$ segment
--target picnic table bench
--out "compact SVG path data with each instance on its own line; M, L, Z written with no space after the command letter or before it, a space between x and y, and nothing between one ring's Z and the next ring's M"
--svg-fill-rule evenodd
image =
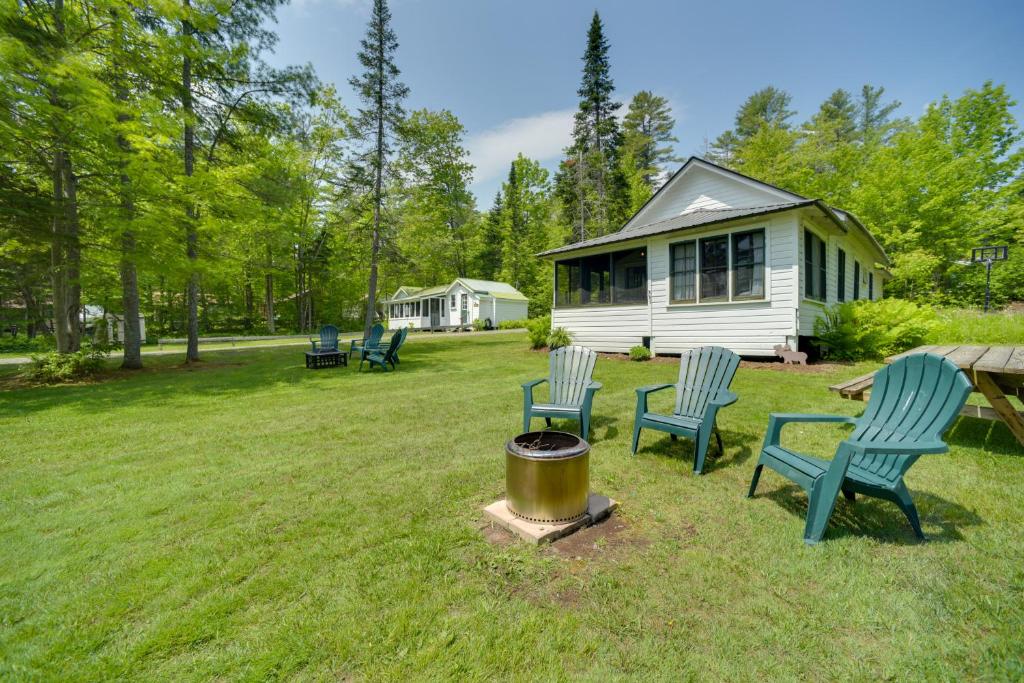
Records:
M1015 396L1024 402L1024 346L948 345L927 345L918 347L886 359L886 364L910 354L921 353L930 353L946 357L962 369L972 382L974 390L984 395L990 406L965 405L960 414L968 416L1004 422L1020 443L1024 446L1024 413L1016 409L1006 396ZM830 390L852 400L865 400L872 387L874 372L830 386Z

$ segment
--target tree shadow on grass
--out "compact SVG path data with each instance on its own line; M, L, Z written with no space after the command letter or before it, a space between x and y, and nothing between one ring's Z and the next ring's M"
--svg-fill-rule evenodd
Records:
M952 447L960 446L970 448L977 448L996 455L1024 456L1024 447L1016 439L1004 422L964 416L959 418L945 435L945 441Z
M605 416L592 416L590 432L588 443L592 445L599 442L614 439L618 434L618 429L613 425L618 421L617 418ZM535 417L531 421L532 430L539 423L544 425L544 429L566 432L577 435L581 434L581 426L579 421L567 419L552 418L549 428L543 418ZM599 437L599 432L602 428L605 432Z
M913 532L908 520L896 505L887 501L858 494L853 504L840 496L830 519L823 541L850 536L869 537L883 542L902 545L913 545L921 542ZM911 491L918 512L927 542L955 542L964 540L960 528L983 525L985 521L974 512L958 504L931 493L922 491ZM808 499L803 489L793 483L769 491L759 492L755 496L769 499L805 521L808 508Z
M724 453L720 452L714 436L710 440L704 466L704 474L718 470L741 465L751 457L752 451L747 442L752 438L749 434L719 429L724 447ZM641 433L641 445L636 453L649 453L688 461L692 464L695 457L695 441L684 437L674 439L667 433L646 429ZM653 439L648 437L648 445L642 445L645 436L657 434L660 438Z
M17 417L55 408L97 413L133 404L157 405L199 397L213 396L248 400L263 391L284 386L319 385L330 391L364 392L386 389L389 378L375 375L415 375L434 376L439 369L450 365L430 358L433 354L414 349L405 352L396 370L385 373L379 370L358 372L358 359L349 361L348 367L306 368L302 351L276 349L205 354L202 362L189 366L172 357L146 359L147 367L138 371L109 370L93 381L66 385L15 386L5 391L0 388L0 414Z

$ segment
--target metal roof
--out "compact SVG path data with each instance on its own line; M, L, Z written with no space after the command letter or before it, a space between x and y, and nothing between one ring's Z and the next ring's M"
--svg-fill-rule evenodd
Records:
M650 224L613 233L542 252L539 256L545 256L637 239L645 237L761 215L769 214L818 204L817 200L803 200L756 207L720 209L700 209Z

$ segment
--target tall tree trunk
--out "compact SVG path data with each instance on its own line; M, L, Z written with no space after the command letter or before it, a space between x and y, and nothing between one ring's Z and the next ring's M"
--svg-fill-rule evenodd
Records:
M120 184L122 218L124 227L122 234L120 273L122 288L122 310L124 318L123 352L122 369L142 369L141 350L141 331L139 321L139 296L137 274L135 261L136 242L134 233L130 226L134 216L134 206L132 197L130 179L126 171L128 163L128 155L132 152L130 143L120 130L116 139L123 156L121 163ZM126 107L129 92L122 81L117 86L117 97L122 107ZM123 54L123 27L119 25L117 33L117 55ZM126 123L131 117L126 111L121 111L116 118L120 124ZM114 11L115 21L118 13Z
M199 274L195 267L198 256L197 215L196 206L190 195L187 199L186 220L186 252L192 268L186 291L187 319L187 339L186 362L191 363L199 360L198 338L199 334L198 305ZM190 9L190 0L182 0L187 16L182 21L182 31L185 51L182 63L182 106L185 119L184 128L184 169L186 177L192 177L194 172L195 136L192 95L192 68L190 52L193 28L188 16ZM191 186L187 190L191 196Z
M274 335L276 331L274 305L274 290L272 268L273 263L271 246L267 245L267 271L265 277L265 303L268 333Z
M64 146L63 135L58 128L55 132L55 150L51 169L55 210L52 222L51 273L53 292L53 314L57 351L61 353L76 352L80 347L79 311L81 307L79 275L80 261L80 249L78 241L77 180L73 172L69 154ZM54 0L53 7L54 28L63 40L65 32L64 11L64 0ZM55 108L63 110L64 106L56 92L51 92L50 101Z
M247 266L244 273L244 279L243 296L245 313L244 326L247 331L251 330L254 313L254 295L250 272Z
M135 241L134 234L130 231L125 231L122 236L122 258L120 271L122 286L122 305L124 317L123 355L122 368L129 369L139 369L143 367L141 356L141 332L139 318L139 294L136 268L134 260L135 250Z
M383 156L384 138L384 109L382 86L378 88L377 99L378 114L377 119L376 148L375 153L376 157L374 187L374 206L371 256L367 303L364 324L364 338L368 338L376 315L376 302L380 240L382 197ZM377 82L382 84L382 76Z

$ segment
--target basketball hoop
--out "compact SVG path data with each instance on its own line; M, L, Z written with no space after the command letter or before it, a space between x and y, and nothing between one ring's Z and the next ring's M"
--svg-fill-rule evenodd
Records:
M979 263L984 263L986 267L986 289L985 296L984 311L987 312L990 305L990 286L992 265L998 261L1004 261L1008 259L1008 246L984 246L972 248L970 263L974 264Z

